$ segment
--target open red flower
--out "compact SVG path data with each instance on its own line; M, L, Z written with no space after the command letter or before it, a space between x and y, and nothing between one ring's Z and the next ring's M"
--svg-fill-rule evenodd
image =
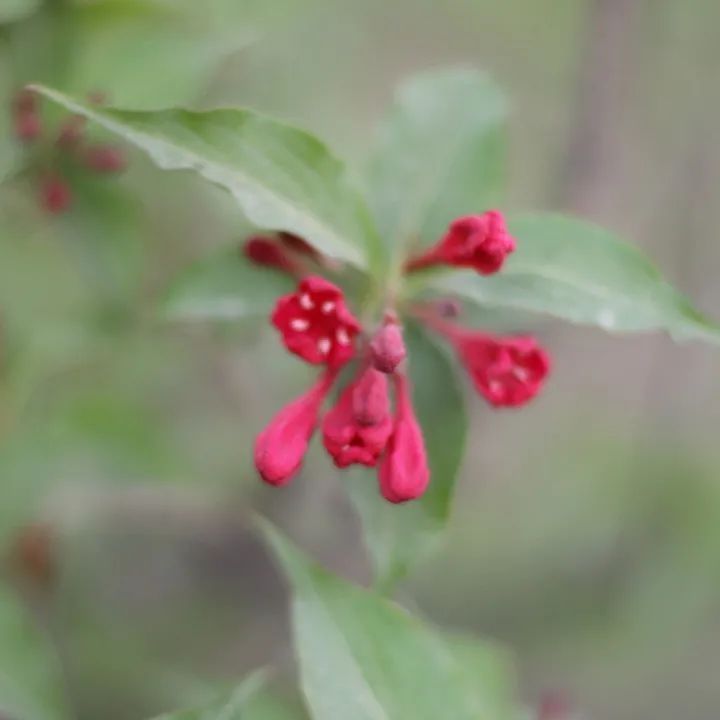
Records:
M550 370L550 358L532 336L500 337L482 333L458 332L451 337L458 353L470 376L475 387L492 405L500 407L520 406L526 403L538 394Z
M343 293L337 286L318 276L309 276L302 280L296 292L283 296L278 300L272 316L273 325L282 333L283 341L287 349L313 364L325 363L333 367L341 366L355 355L354 340L361 326L346 305Z
M487 275L499 272L507 256L515 250L515 241L508 233L503 215L500 211L492 210L479 215L462 216L451 223L446 233L439 243L420 256L408 262L406 269L410 271L441 264L474 269L480 274Z
M410 382L405 375L395 374L396 398L396 410L393 431L384 457L379 468L378 477L381 492L384 498L393 503L400 503L415 499L423 495L429 483L430 474L423 435L412 405Z
M279 486L287 484L301 467L305 455L311 438L317 425L320 409L336 375L335 371L327 370L313 386L305 393L291 402L279 411L264 430L256 438L254 453L255 465L263 480L269 484Z
M383 451L392 432L393 424L390 411L386 376L370 366L343 391L337 403L326 415L322 425L324 445L337 467L344 468L352 464L359 464L374 467Z

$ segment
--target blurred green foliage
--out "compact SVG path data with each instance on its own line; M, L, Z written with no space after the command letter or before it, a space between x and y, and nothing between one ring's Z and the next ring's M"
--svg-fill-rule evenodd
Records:
M78 188L76 212L52 219L39 212L29 179L16 173L21 155L0 112L0 177L11 176L0 188L0 315L2 327L0 536L5 540L38 516L53 521L64 541L57 548L64 579L56 594L29 605L40 619L49 613L54 646L63 651L68 691L78 718L132 720L179 706L201 705L210 694L188 677L227 684L259 665L286 660L282 591L244 520L244 507L263 506L335 569L359 578L368 571L337 479L311 458L301 486L266 500L245 462L252 437L272 411L304 382L303 370L274 353L259 328L160 323L155 310L181 272L195 261L230 248L248 229L232 203L187 178L160 174L136 154L124 178ZM513 646L528 700L548 685L564 685L593 717L705 720L717 712L719 499L717 360L696 347L675 347L663 340L614 341L590 331L551 328L544 329L556 356L555 378L544 401L522 415L475 414L448 548L403 591L404 599L443 624L470 628ZM510 192L514 204L541 207L556 203L576 116L576 86L597 22L589 1L425 2L190 2L109 0L51 4L35 15L31 3L3 0L0 35L0 100L26 81L45 82L78 95L101 89L116 104L136 108L249 104L316 130L349 156L365 159L374 124L398 80L413 71L458 60L489 68L513 97ZM717 61L718 5L711 0L633 2L624 85L617 91L595 216L638 237L671 278L709 310L720 305L715 279L720 102L707 79ZM45 661L30 660L29 683Z

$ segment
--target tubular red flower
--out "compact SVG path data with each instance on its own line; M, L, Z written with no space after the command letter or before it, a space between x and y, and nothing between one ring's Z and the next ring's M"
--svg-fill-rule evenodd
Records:
M398 366L405 358L407 353L403 338L402 329L395 316L388 316L383 325L376 333L370 343L371 358L375 368L383 373L392 374Z
M528 336L501 337L480 333L457 332L450 337L477 390L495 407L515 407L525 404L538 394L550 370L550 358L533 337Z
M400 503L418 498L423 495L428 486L430 475L423 435L412 405L410 384L406 375L395 375L396 399L396 412L394 422L393 433L390 438L385 455L379 467L378 476L381 493L385 499L393 503Z
M405 266L408 272L436 265L443 264L474 269L480 274L487 275L499 272L507 256L515 250L515 241L508 233L503 215L500 211L492 210L482 214L460 217L451 223L446 233L439 243L420 256L409 261Z
M42 133L42 124L39 116L33 112L17 114L14 119L14 132L17 139L23 142L29 143L38 139Z
M72 192L67 182L57 175L50 175L41 181L40 188L40 203L44 210L51 214L60 214L66 211L70 206L72 202Z
M288 404L278 412L263 431L257 436L254 449L254 457L256 468L265 482L275 486L282 486L288 483L300 468L317 424L321 406L336 376L335 371L327 370L308 391Z
M355 352L354 340L361 326L346 305L343 293L337 286L318 276L309 276L302 280L296 292L283 296L278 300L271 319L274 326L281 332L284 343L288 350L310 363L317 364L325 363L332 367L340 366L352 358Z
M371 367L365 370L360 377L346 387L335 406L327 414L323 422L323 444L337 467L344 468L355 463L374 467L385 448L392 431L393 423L390 415L386 376Z
M291 275L297 275L300 271L299 265L292 260L284 249L277 241L272 238L264 236L255 236L248 239L243 246L243 251L246 257L256 264L261 266L270 267Z

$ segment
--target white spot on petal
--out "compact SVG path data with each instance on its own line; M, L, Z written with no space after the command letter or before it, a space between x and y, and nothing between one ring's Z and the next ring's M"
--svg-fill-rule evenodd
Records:
M317 343L317 346L320 353L325 356L329 354L332 344L330 339L326 337L320 338Z
M305 319L299 318L295 318L290 321L290 328L298 332L303 332L308 329L309 325L309 321Z
M529 372L524 368L520 367L516 367L513 369L513 373L516 378L522 382L526 381L529 377Z
M336 336L337 342L341 345L346 346L350 345L351 341L349 336L345 328L340 327L336 332Z
M306 310L310 310L314 308L314 303L312 299L308 293L303 293L299 299L300 306Z
M321 313L328 315L334 311L336 305L334 301L325 301L321 307Z

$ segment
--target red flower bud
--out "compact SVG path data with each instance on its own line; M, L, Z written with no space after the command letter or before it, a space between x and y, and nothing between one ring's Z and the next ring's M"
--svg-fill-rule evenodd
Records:
M401 327L395 318L387 318L384 324L375 334L370 343L371 358L375 368L384 373L392 374L407 355Z
M542 695L537 708L537 716L538 720L569 720L573 715L573 711L571 702L565 693L558 691L548 691Z
M393 422L389 412L389 404L387 392L387 381L385 376L372 368L368 368L359 378L345 388L336 404L327 414L323 422L323 439L325 447L337 467L344 468L352 464L362 464L370 467L374 467L385 448L392 431Z
M98 145L89 146L84 153L84 162L87 167L92 170L99 173L116 173L125 170L127 163L124 152L120 149L110 145Z
M362 425L376 425L382 422L390 412L387 383L387 379L384 374L371 367L365 370L354 384L352 398L352 415L357 422Z
M497 407L519 406L526 403L538 394L550 370L550 359L546 352L539 346L534 338L529 336L501 337L478 333L457 332L451 338L461 359L470 375L475 388L493 405Z
M320 409L337 373L327 370L307 392L294 400L280 410L256 439L254 450L255 465L262 478L266 483L276 486L282 486L288 483L300 468L317 424Z
M392 436L389 441L385 455L381 463L378 474L380 489L383 496L392 503L400 503L421 497L428 486L430 474L422 431L415 415L412 405L410 385L405 375L394 375L396 390L396 411Z
M86 122L84 117L73 115L64 122L59 131L56 140L56 145L64 149L69 150L74 148L78 145L82 138Z
M14 131L16 138L24 142L31 142L36 140L42 135L42 124L39 116L33 112L17 114L14 119Z
M49 525L42 523L35 523L22 527L12 541L9 553L10 568L19 581L30 589L41 591L47 591L51 589L56 579L56 566L54 552L54 533Z
M444 236L438 244L419 257L410 260L405 266L408 272L440 264L471 268L484 275L492 274L500 270L507 256L515 250L515 241L508 233L502 213L492 210L479 215L461 217L452 222Z
M59 176L55 175L51 175L42 180L40 187L40 203L44 210L51 214L60 214L66 211L70 206L72 202L72 193L70 187L66 181Z
M334 367L342 365L355 355L354 339L360 330L360 325L346 305L343 293L337 286L318 276L310 276L302 280L296 292L283 296L278 300L271 318L273 325L281 332L283 341L289 351L314 364L327 364Z
M246 257L256 264L261 266L270 267L292 275L298 274L300 270L299 265L293 261L278 242L273 239L263 236L255 236L248 239L243 247L243 251Z

